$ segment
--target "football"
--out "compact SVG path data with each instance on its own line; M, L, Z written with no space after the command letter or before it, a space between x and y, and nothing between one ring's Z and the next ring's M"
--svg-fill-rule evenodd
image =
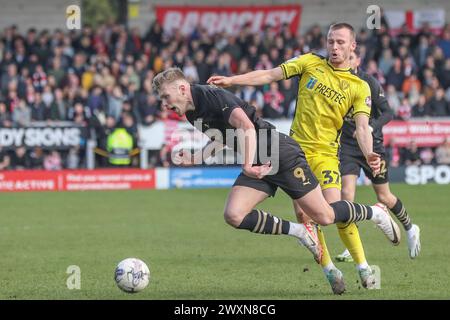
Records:
M128 258L121 261L117 266L115 270L115 281L118 287L122 290L128 293L134 293L139 292L146 288L149 283L150 276L150 272L148 266L142 260L135 258Z

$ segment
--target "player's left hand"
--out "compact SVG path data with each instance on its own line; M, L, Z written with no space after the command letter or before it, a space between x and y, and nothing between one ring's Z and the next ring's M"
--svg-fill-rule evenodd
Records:
M262 165L256 166L244 166L243 169L244 174L252 178L261 179L269 173L272 169L271 163L269 162L267 163Z
M230 77L220 76L211 76L207 81L208 84L212 84L217 86L225 88L231 86L231 79Z
M367 155L366 160L368 164L372 170L374 176L376 176L378 174L379 174L381 166L381 159L380 155L374 152L372 152Z

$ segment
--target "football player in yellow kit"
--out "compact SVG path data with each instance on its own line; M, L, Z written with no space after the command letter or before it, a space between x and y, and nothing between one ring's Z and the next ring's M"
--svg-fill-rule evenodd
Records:
M361 150L368 164L376 175L380 169L380 156L373 152L373 142L369 124L369 119L371 108L371 93L368 84L357 76L350 67L349 57L356 47L355 33L353 27L346 23L338 23L330 26L327 36L327 44L328 58L312 53L302 55L289 60L270 70L259 70L231 77L213 76L208 79L208 83L224 87L235 85L260 85L299 76L299 85L296 109L290 132L293 139L299 143L313 172L320 182L323 194L329 204L341 200L341 178L339 168L338 148L341 129L345 116L352 116L356 125L356 137ZM366 260L358 230L355 223L337 224L340 237L356 263L363 286L370 289L376 287L376 279ZM323 234L319 227L319 239L323 248L323 255L320 263L335 295L341 294L346 290L342 272L333 264L326 246ZM293 204L299 221L307 219L301 207ZM399 243L400 238L390 239L395 246Z

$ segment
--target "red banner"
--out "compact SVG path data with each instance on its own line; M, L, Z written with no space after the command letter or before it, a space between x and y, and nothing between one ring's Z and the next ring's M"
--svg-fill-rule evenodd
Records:
M284 24L288 24L293 34L295 34L299 28L302 5L249 6L160 6L156 6L156 17L158 21L162 26L164 31L170 34L176 30L180 30L182 34L189 35L198 27L206 29L211 34L224 31L229 34L237 34L244 24L249 24L253 33L260 31L264 26L268 25L278 29Z
M393 146L404 147L414 140L419 147L434 147L443 143L446 138L450 138L450 120L442 121L422 121L392 121L383 127L384 139L385 146L390 143Z
M386 10L384 14L389 25L389 31L393 37L394 36L398 35L402 30L403 25L406 24L409 30L414 34L418 33L425 23L429 25L430 31L437 35L440 35L446 23L446 13L444 8L430 8L425 8L413 10Z
M101 169L99 170L73 170L51 171L37 171L33 170L25 171L6 171L0 172L0 191L66 191L89 190L120 190L143 189L155 189L155 173L154 169L147 170L133 169Z

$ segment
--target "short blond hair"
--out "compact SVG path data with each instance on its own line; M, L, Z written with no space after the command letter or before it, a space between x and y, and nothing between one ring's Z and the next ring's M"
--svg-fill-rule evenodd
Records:
M187 81L187 80L184 74L180 68L169 68L159 73L153 78L152 85L153 89L155 93L159 94L161 88L163 84L170 83L171 83L177 80L182 80L180 79Z
M329 31L332 31L342 29L344 28L349 30L351 35L353 39L356 39L356 34L354 30L353 26L347 23L335 23L331 25L330 24Z

